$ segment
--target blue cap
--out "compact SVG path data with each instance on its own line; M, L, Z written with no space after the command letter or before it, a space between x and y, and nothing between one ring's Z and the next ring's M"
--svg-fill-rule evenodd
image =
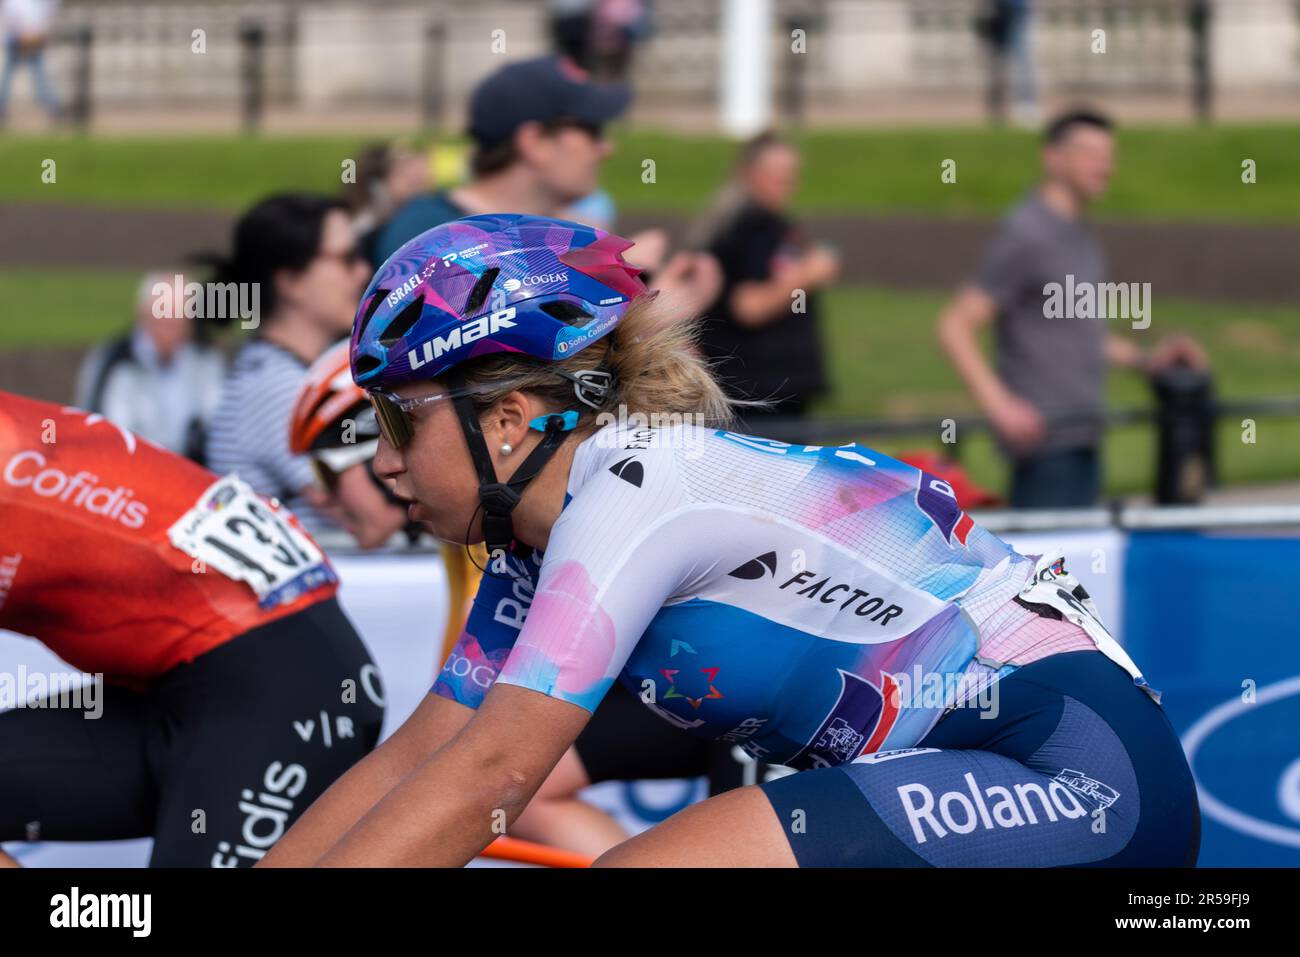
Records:
M469 113L469 133L480 146L489 147L508 140L521 125L529 121L544 122L566 118L594 124L603 124L621 115L630 103L631 89L625 84L591 82L584 71L570 60L549 56L507 64L478 84L471 97Z

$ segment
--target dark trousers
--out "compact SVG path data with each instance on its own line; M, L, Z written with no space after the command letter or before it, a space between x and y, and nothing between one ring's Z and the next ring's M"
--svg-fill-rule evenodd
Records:
M1045 453L1014 461L1011 481L1010 502L1011 508L1024 509L1085 508L1095 506L1099 498L1101 470L1099 448L1087 447Z

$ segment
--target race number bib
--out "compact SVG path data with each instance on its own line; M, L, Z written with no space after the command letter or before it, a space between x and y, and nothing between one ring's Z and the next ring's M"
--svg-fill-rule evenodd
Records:
M1021 600L1030 603L1050 606L1061 613L1064 619L1077 625L1085 631L1100 651L1131 675L1135 683L1159 703L1160 693L1150 687L1136 665L1103 624L1094 602L1080 584L1065 568L1065 559L1060 549L1049 549L1037 562L1033 575L1020 592Z
M218 480L203 493L197 504L169 529L169 539L175 547L231 579L247 584L254 592L263 610L292 602L309 591L337 580L331 567L315 543L292 522L284 511L271 506L234 474Z

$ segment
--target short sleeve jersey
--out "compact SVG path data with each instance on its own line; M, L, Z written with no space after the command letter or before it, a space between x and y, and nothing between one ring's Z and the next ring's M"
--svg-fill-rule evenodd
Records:
M575 453L564 509L553 527L546 552L485 573L465 630L434 686L434 692L476 708L496 681L526 687L593 711L615 679L619 680L663 718L697 735L740 742L753 756L798 768L834 765L869 751L912 746L939 720L948 701L898 708L897 675L916 672L954 677L966 673L979 648L978 615L1014 597L1032 572L1034 563L971 521L943 480L859 445L832 447L799 446L689 425L641 429L610 425L584 440Z

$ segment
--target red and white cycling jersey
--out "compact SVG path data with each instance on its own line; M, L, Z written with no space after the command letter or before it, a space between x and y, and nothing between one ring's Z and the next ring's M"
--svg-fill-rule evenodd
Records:
M224 479L95 415L0 391L0 627L35 637L75 667L139 686L247 631L332 597L337 588L337 578L320 550L287 510L257 497L234 477Z

